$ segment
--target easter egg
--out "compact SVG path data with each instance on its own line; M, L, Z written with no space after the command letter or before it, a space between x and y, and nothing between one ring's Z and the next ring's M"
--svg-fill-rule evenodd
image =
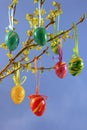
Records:
M84 63L82 58L74 56L73 56L69 62L68 66L70 73L74 76L76 76L80 74L84 67Z
M16 104L21 104L23 102L25 95L25 91L23 87L19 85L18 86L14 86L11 91L11 95L12 101Z
M62 62L57 62L54 67L56 75L60 78L64 78L66 76L68 69L67 64L65 62L61 61Z
M51 47L52 51L56 54L58 54L58 45L59 43L55 40L57 39L53 40L52 44L51 42Z
M9 50L12 51L16 49L18 47L19 43L19 37L17 33L13 31L9 31L8 33L7 31L5 38L5 42Z
M39 27L35 29L34 32L34 40L38 45L42 46L46 45L48 38L46 29L41 27Z
M31 95L30 97L29 95L30 101L30 107L33 113L37 116L42 116L44 113L46 109L46 103L44 97L40 95Z

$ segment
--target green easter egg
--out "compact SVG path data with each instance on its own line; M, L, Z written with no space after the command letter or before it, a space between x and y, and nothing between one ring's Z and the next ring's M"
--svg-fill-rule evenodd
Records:
M16 49L18 47L19 43L19 37L17 33L13 31L9 31L8 33L7 31L5 38L5 42L9 50L12 51Z
M34 34L34 40L38 45L42 46L46 45L48 38L46 29L41 27L39 27L35 29Z
M75 76L79 75L82 71L84 67L84 63L82 58L74 56L73 56L70 61L68 65L69 70L72 75Z

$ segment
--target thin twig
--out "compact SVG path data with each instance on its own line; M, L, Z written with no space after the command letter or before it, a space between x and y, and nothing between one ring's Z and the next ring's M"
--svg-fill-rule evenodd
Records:
M26 43L25 46L12 59L9 60L8 64L0 71L0 75L3 75L4 72L6 72L9 68L12 67L12 64L14 64L15 60L23 53L24 50L28 49L28 48L31 48L32 46L38 46L36 44L32 44L33 41L33 39L29 40L29 41L26 41ZM67 30L55 36L56 36L48 40L48 42L52 41L54 39L61 36L67 32L71 31L73 29L73 26ZM84 13L83 17L80 18L79 22L76 23L77 26L78 24L82 23L84 21L85 17L86 17ZM42 56L48 50L48 46L47 49L44 50L41 54L37 56L37 59ZM34 59L32 60L29 63L26 63L20 66L19 70L21 68L24 67L24 65L26 65L26 64L30 64L30 63L34 62ZM6 76L6 75L3 77L0 78L0 79L2 79L8 76L8 75ZM16 71L16 70L14 70L11 72L13 75L14 71ZM49 26L49 25L46 25ZM50 23L51 24L51 23ZM10 74L9 74L10 75Z
M10 59L9 63L0 71L0 75L4 73L2 72L4 72L8 69L11 64L13 64L16 59L16 57L17 59L19 55L20 56L23 52L25 50L28 48L33 46L34 45L29 45L31 44L27 45L18 52L14 58ZM30 41L30 42L31 43L33 40Z
M45 0L40 0L41 3L40 4L41 8L43 4L44 4Z
M47 28L56 22L53 20L52 20L44 27Z
M19 70L24 67L27 67L25 66L33 62L34 62L35 58L38 60L42 55L46 53L49 48L48 46L44 51L43 49L43 53L42 51L39 55L34 58L32 58L34 59L29 62L24 64L19 65L21 66L16 69L12 71L8 74L3 76L4 77L0 77L0 81L1 80L7 77L12 74L13 74L18 70ZM8 68L6 68L5 73L7 69ZM12 66L11 65L11 67L12 67Z
M73 25L72 27L65 31L64 31L57 35L52 38L50 38L47 42L53 41L52 40L57 38L58 37L59 37L68 32L72 30L73 29ZM84 21L86 16L85 15L84 13L83 15L80 19L76 24L77 25L78 25Z
M43 70L41 71L46 70L50 70L54 69L54 65L53 67L44 67L36 68L38 70ZM31 69L36 69L34 68L36 67L31 67Z
M13 16L14 18L16 11L16 5L14 5L14 9Z

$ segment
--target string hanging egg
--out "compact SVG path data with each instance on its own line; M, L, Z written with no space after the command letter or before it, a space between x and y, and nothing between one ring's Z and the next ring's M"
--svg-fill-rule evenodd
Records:
M14 86L11 91L11 95L12 101L16 104L21 104L23 102L25 95L25 91L23 87L19 85L15 86Z
M79 56L78 45L78 36L77 29L75 24L73 24L74 32L75 38L75 42L76 44L74 49L73 50L74 54L69 62L68 67L71 74L71 75L75 76L79 75L82 71L84 67L84 63L82 58Z
M62 61L63 54L62 47L62 39L60 39L60 43L57 49L58 49L59 59L58 57L59 61L59 62L56 63L54 67L56 75L60 78L64 78L66 75L68 71L68 68L66 62Z
M10 31L6 33L5 40L5 42L9 50L12 51L16 49L18 47L19 43L19 37L17 33L11 30Z
M9 51L13 51L18 47L19 43L19 36L14 30L14 24L13 26L14 22L14 16L15 8L14 5L11 9L10 7L8 12L9 16L9 26L7 27L9 31L6 33L5 38L5 42L9 50Z
M30 98L30 107L33 113L37 116L42 116L44 113L46 109L46 102L44 96L38 95L32 95L27 97Z
M21 71L17 70L14 75L13 78L13 80L16 85L12 88L11 92L11 96L12 100L15 104L21 104L23 102L25 95L25 91L23 87L20 85L24 83L26 79L24 75L22 82L20 80L20 72ZM14 65L14 68L17 69L20 65L20 63L18 63Z
M39 82L40 78L39 75L40 77L39 73L40 74L39 72L41 71L37 71L37 59L35 58L34 62L34 66L36 70L36 94L34 94L27 97L30 99L30 107L33 113L37 116L42 116L44 113L46 109L46 103L45 99L47 99L47 96L41 95L39 93L40 80Z
M39 46L43 46L46 45L48 38L47 32L45 27L41 27L44 25L40 24L43 22L41 22L42 20L41 16L42 17L41 11L42 13L43 7L42 5L41 7L41 0L39 0L38 3L38 10L39 10L38 14L39 12L38 17L38 26L34 31L34 35L33 33L34 39L34 40Z

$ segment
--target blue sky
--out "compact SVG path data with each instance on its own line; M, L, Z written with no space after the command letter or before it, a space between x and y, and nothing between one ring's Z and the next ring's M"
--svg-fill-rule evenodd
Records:
M36 85L35 76L30 72L26 73L26 72L21 74L23 75L27 75L27 80L23 85L25 89L26 93L26 96L24 102L20 105L14 105L12 101L11 102L10 93L11 89L14 85L14 83L11 76L3 80L3 81L0 85L0 129L3 130L57 130L87 130L87 76L87 54L86 56L87 51L87 47L86 43L87 39L87 18L83 23L78 26L79 44L79 55L83 58L84 62L84 69L80 75L75 77L74 77L68 72L67 76L63 79L58 78L53 70L49 72L45 71L41 76L40 87L40 93L48 96L47 104L47 108L45 113L42 117L38 117L34 115L31 111L29 104L28 95L35 93L35 83ZM87 14L87 0L82 1L78 0L60 0L57 2L61 3L62 9L63 9L63 13L61 17L61 20L60 27L62 30L67 29L72 26L72 22L77 22L79 19L83 14L83 13ZM19 21L19 23L16 27L18 33L20 37L20 45L14 53L15 54L21 47L21 43L26 40L27 36L26 37L26 32L29 28L29 24L28 23L25 19L25 14L28 13L32 13L36 6L37 5L33 5L33 0L29 1L30 0L21 0L18 5L17 8L16 17ZM5 36L5 27L8 26L8 6L11 2L10 0L6 1L7 0L1 0L0 3L0 42L1 44L4 40ZM64 44L64 51L63 60L67 62L68 63L73 54L72 50L75 45L75 41L71 39L68 39ZM46 67L54 65L56 62L52 60L52 56L56 56L52 53L51 52L50 57L43 56L43 60L42 62ZM8 60L6 56L6 52L2 49L0 49L0 60L1 58L0 66L0 70L8 61ZM52 0L47 0L45 5L44 6L48 13L51 8L52 10Z

